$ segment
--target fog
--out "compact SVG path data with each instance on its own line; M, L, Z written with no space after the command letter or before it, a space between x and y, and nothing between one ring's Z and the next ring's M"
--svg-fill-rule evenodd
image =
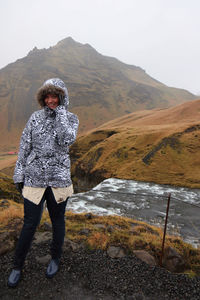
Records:
M0 69L26 55L36 46L39 49L52 47L61 40L69 36L81 43L88 43L102 54L118 58L123 62L141 67L152 77L169 86L187 89L193 93L200 94L199 77L200 61L199 57L200 47L200 39L199 35L200 23L199 13L200 9L200 1L196 0L122 0L75 0L71 1L65 0L27 0L7 0L0 3L1 16L0 20L1 42Z

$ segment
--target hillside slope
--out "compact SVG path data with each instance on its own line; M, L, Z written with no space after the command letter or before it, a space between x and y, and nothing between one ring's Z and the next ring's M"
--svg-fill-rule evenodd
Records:
M169 107L195 98L195 96L184 90L174 88L170 88L149 76L144 70L139 67L125 64L114 58L103 56L88 44L81 44L75 41L71 38L66 38L54 46L47 49L40 49L34 48L26 57L22 58L0 70L0 137L1 141L0 150L15 149L19 142L19 138L22 130L31 113L35 110L39 108L35 100L35 92L47 78L56 77L62 78L66 83L68 87L70 96L70 110L74 112L79 116L80 122L80 126L79 133L83 133L104 123L112 119L138 110Z
M79 191L89 189L106 178L112 177L154 182L162 184L168 184L200 188L200 160L199 156L200 144L200 100L196 100L189 103L185 103L175 107L161 110L141 111L127 115L107 123L95 130L79 138L76 143L72 146L71 153L73 161L73 169L72 167L73 178Z

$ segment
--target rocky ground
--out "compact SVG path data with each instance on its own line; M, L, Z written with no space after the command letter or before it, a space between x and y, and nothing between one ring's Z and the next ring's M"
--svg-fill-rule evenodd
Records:
M173 274L159 267L151 267L135 257L131 256L113 259L108 256L106 252L99 250L91 252L81 247L73 248L69 244L65 243L63 255L59 272L53 279L49 279L45 278L45 273L48 262L50 258L49 253L50 240L42 238L35 240L29 253L26 262L23 273L23 277L17 288L7 288L7 279L12 266L12 259L13 253L0 256L1 275L0 278L0 299L4 300L11 299L19 300L24 299L47 300L51 299L62 300L67 299L72 300L112 300L116 299L127 300L157 300L161 299L180 300L188 299L192 300L196 299L200 299L200 278L190 279L187 275Z

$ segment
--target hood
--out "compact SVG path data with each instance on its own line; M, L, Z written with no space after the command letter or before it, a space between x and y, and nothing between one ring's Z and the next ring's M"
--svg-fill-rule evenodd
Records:
M44 100L47 94L54 94L58 96L60 100L60 104L64 105L66 109L68 109L69 103L69 99L68 92L67 88L62 80L58 78L52 78L47 80L46 80L40 89L38 90L37 95L36 97L41 107L44 107L45 105L45 104Z

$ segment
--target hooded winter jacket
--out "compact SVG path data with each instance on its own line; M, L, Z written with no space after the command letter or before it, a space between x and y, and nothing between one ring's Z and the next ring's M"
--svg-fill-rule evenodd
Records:
M67 89L63 81L57 78L53 78L46 81L37 93L37 100L43 108L40 110L33 113L27 123L21 137L20 147L13 178L15 183L24 182L24 186L35 187L45 187L49 186L54 187L67 187L72 185L70 168L69 147L76 139L79 121L76 115L68 111L69 99ZM55 108L57 109L52 110L45 105L44 99L47 94L54 94L58 96L61 104Z

